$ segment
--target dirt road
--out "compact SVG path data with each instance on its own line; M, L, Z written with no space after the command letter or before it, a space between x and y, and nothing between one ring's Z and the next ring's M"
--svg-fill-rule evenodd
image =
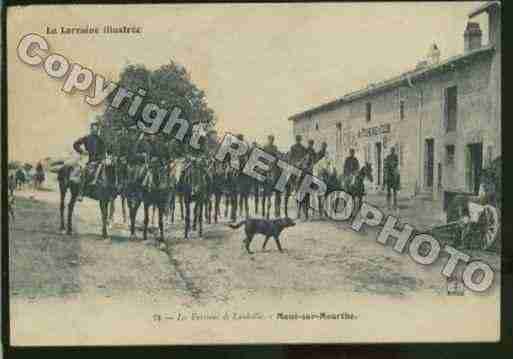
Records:
M128 240L128 231L122 228L110 229L111 241L100 239L99 211L97 203L86 198L76 209L74 235L66 236L58 233L58 193L51 191L21 192L17 204L17 218L10 230L10 283L12 316L19 316L20 323L30 320L21 314L29 304L34 308L46 305L80 300L80 310L97 311L99 303L131 302L127 310L147 317L171 308L205 308L215 306L239 305L261 298L272 301L283 301L288 298L299 304L314 298L332 294L378 300L396 300L425 296L446 298L447 282L440 272L446 259L442 258L434 266L419 266L407 255L401 255L375 241L376 233L369 230L365 233L352 232L348 224L323 221L298 222L296 226L286 230L281 238L285 253L280 253L271 241L265 253L261 249L263 239L257 236L251 245L256 254L248 255L242 245L243 229L233 230L224 223L205 225L203 239L193 235L192 240L183 240L182 224L167 227L166 238L168 246L164 252L152 244ZM498 259L491 256L488 260L497 266ZM136 310L132 304L140 303Z

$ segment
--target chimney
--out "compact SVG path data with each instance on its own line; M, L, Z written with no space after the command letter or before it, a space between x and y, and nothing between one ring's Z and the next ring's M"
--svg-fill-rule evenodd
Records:
M473 50L480 48L482 44L482 32L479 23L475 22L471 22L469 21L465 30L464 35L464 52L466 53Z
M427 56L427 60L429 65L431 65L438 64L440 60L440 51L436 43L433 43L429 48Z

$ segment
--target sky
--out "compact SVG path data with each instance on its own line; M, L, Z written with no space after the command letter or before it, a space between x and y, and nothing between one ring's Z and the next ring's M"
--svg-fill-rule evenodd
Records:
M246 139L264 142L268 134L274 134L279 148L287 148L292 142L292 125L288 118L292 115L342 96L347 93L411 69L426 56L429 45L435 42L440 49L443 59L463 52L463 35L468 13L483 2L409 3L394 3L201 4L161 5L121 5L41 6L10 8L8 14L8 133L10 158L25 161L34 161L47 156L65 155L76 138L85 134L91 117L103 110L86 105L83 92L67 95L61 91L62 81L49 78L41 67L31 67L21 62L16 55L17 44L24 35L32 32L45 36L50 46L50 52L56 52L116 82L121 69L128 64L142 64L153 69L173 59L188 68L194 82L205 91L210 107L218 114L218 132L244 133ZM142 34L46 35L46 27L81 26L88 25L101 27L105 25L134 25L142 27ZM485 44L487 37L486 17L481 16L472 20L480 22Z

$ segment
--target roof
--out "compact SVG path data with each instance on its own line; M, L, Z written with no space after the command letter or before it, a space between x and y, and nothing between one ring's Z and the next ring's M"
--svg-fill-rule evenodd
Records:
M500 7L500 2L498 1L490 1L480 6L469 13L468 17L471 18L472 18L482 13L487 11L493 7Z
M287 119L293 121L301 119L321 112L325 112L336 108L342 105L363 97L367 96L392 88L397 87L403 83L408 84L410 81L423 76L428 76L441 71L446 71L452 68L456 63L464 61L481 54L491 53L494 49L494 45L488 45L471 51L451 57L438 63L405 72L399 75L377 83L372 84L362 89L350 93L329 102L296 114Z

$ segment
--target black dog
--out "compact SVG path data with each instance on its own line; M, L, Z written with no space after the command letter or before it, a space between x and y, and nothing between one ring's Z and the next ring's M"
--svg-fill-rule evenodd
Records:
M277 246L280 252L283 252L279 239L280 234L284 229L295 225L294 221L287 217L273 220L257 219L251 219L244 220L235 225L229 224L231 228L235 229L239 228L243 225L245 225L246 238L244 240L246 249L251 255L250 244L255 234L263 234L266 238L263 244L262 250L264 250L269 239L271 236L275 239Z

